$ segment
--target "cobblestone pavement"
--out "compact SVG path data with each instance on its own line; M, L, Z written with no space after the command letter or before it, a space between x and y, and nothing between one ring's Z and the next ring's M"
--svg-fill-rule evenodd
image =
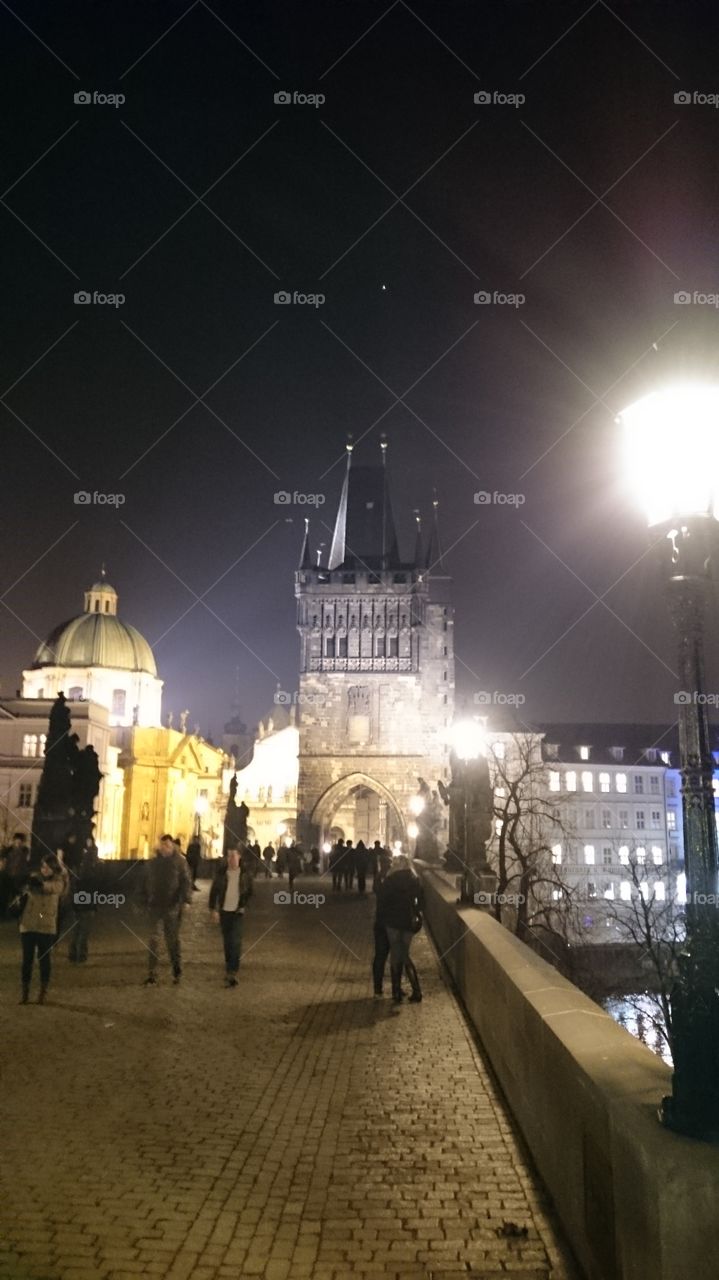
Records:
M183 927L185 973L180 987L171 985L164 960L159 987L142 988L146 965L142 917L103 907L86 966L72 966L61 941L48 1006L20 1006L17 925L0 924L3 1110L0 1275L3 1280L136 1280L146 1277L198 1280L263 1277L267 1280L375 1280L478 1280L509 1272L515 1280L570 1280L574 1275L541 1191L424 934L413 944L426 995L422 1005L397 1007L373 998L370 977L372 899L332 894L325 880L303 878L295 889L329 895L324 906L274 903L280 882L260 882L246 921L245 953L237 989L224 989L219 930L211 925L203 886ZM507 1222L528 1232L508 1239Z

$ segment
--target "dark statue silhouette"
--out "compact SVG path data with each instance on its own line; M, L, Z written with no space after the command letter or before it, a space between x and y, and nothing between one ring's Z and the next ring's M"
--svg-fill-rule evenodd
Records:
M70 835L75 835L78 846L83 848L87 838L91 836L95 804L102 778L97 753L91 745L80 748L78 735L71 732L71 714L62 691L51 708L43 767L33 818L31 853L36 862L47 852L54 852L65 843Z

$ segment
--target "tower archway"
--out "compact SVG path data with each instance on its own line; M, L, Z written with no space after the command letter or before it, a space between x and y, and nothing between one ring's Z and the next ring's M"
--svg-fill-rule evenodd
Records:
M398 840L406 847L407 838L406 827L400 808L388 788L368 774L357 771L346 775L327 788L317 801L311 815L311 821L323 841L330 839L333 829L342 831L345 839L362 840L368 846L378 839L390 848Z

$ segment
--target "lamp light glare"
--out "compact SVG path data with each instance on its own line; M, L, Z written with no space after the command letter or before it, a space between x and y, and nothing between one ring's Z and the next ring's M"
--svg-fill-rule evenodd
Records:
M417 794L410 797L409 806L410 811L413 815L417 816L423 812L425 808L425 801L423 796Z
M419 828L416 822L412 822L408 824L407 830L408 836L412 839L416 839L419 834Z
M483 725L475 720L465 720L457 723L453 726L451 734L452 747L456 756L463 761L475 760L485 753L486 745L486 733Z
M719 518L719 387L697 384L684 384L651 393L623 410L619 417L623 430L623 447L627 481L646 516L650 526L686 516L703 515Z

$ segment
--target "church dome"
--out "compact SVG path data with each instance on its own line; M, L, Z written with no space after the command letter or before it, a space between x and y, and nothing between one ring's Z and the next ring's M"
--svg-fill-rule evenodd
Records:
M103 667L148 673L153 676L157 675L155 660L149 644L137 630L117 617L117 593L103 577L85 593L85 611L54 628L37 650L33 663L33 669L47 666L58 667Z

